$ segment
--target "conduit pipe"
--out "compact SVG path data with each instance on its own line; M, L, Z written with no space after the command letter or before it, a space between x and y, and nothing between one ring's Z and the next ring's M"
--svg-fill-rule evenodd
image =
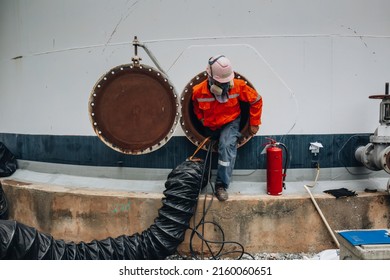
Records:
M315 199L310 190L309 187L311 188L315 186L317 183L320 171L319 165L317 165L317 170L315 180L313 184L309 185L304 185L304 187L309 194L314 205L320 216L326 227L337 247L338 248L340 248L340 246L339 242L336 237L334 233L326 219L318 204Z

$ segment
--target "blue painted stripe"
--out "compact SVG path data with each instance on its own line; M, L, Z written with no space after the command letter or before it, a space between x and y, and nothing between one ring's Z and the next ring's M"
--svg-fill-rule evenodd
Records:
M113 150L107 146L96 136L74 136L38 135L0 133L0 142L3 142L18 159L54 163L96 166L116 166L146 168L167 168L172 169L194 153L196 147L184 136L173 136L170 141L161 148L151 153L142 155L126 155ZM369 134L319 134L317 135L283 135L256 136L239 148L235 168L240 169L266 169L265 155L261 153L269 137L285 144L290 155L290 163L289 168L313 168L313 162L319 161L321 168L341 167L345 166L349 167L362 166L353 156L356 148L369 142ZM309 150L310 142L321 142L324 147L320 151L319 155L315 156ZM202 149L196 157L204 157L205 153ZM217 159L215 154L215 164Z

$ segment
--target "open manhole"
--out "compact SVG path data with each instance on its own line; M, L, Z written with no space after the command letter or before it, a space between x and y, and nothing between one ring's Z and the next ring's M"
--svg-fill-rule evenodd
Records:
M115 67L103 75L96 83L91 93L89 100L89 115L94 130L98 137L107 145L118 152L135 155L148 153L160 148L169 141L177 125L179 118L179 104L176 93L174 88L166 76L162 73L149 66L140 64L126 64Z
M206 137L205 135L203 126L196 116L193 109L193 104L191 99L193 86L197 85L207 79L207 73L208 72L204 71L195 76L185 87L182 93L181 98L181 114L180 123L184 131L186 136L191 142L197 146L204 141ZM249 124L249 104L244 102L240 102L241 110L241 114L240 131L242 135L238 143L238 147L242 146L250 140L253 136L248 132ZM235 71L235 79L239 79L243 80L250 86L254 88L252 84L244 77ZM207 144L202 148L207 150Z

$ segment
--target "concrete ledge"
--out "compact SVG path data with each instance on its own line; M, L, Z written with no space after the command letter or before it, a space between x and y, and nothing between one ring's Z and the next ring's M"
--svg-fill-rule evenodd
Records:
M124 234L129 235L146 230L154 221L162 204L163 194L153 193L85 189L34 183L5 179L1 181L4 191L10 202L10 218L33 227L42 232L50 234L56 239L76 242L98 240L108 237L116 237ZM205 220L217 223L224 231L226 241L233 241L242 244L248 253L264 252L316 252L337 247L331 237L307 193L273 196L263 194L251 195L232 193L228 201L220 202L214 199L207 213ZM321 193L313 194L332 230L390 228L389 208L390 204L389 194L381 190L375 193L358 192L358 196L335 199L333 196ZM188 230L185 240L179 247L179 252L185 254L189 253L189 243L193 242L194 251L201 251L201 240L196 238L190 242L191 231ZM197 223L203 214L203 206L206 199L206 206L213 197L209 194L200 194L197 211L192 221ZM205 224L205 239L221 241L220 231L212 224Z

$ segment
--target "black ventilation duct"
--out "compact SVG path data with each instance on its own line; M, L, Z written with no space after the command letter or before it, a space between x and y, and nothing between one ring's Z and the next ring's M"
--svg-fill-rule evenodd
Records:
M0 177L7 177L11 175L16 171L17 167L17 162L16 158L8 148L1 142L0 143Z
M206 185L207 181L203 179L203 162L185 161L171 171L165 184L166 190L162 193L166 196L162 199L163 206L158 210L158 216L150 227L141 233L136 233L130 236L124 235L114 238L109 237L103 240L95 240L89 243L83 242L78 243L55 240L52 236L37 231L36 229L12 220L0 220L0 259L25 260L150 260L163 259L175 253L178 246L184 239L186 231L196 208L201 187Z
M8 203L7 198L4 192L0 181L0 220L4 220L8 219ZM1 234L0 236L1 238Z

